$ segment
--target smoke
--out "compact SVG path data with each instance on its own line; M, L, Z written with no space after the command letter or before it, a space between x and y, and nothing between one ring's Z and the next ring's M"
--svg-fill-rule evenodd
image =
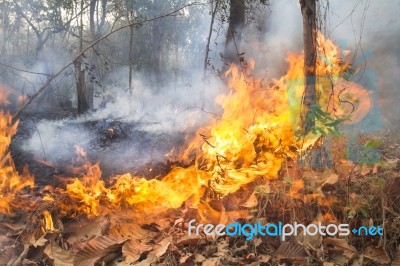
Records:
M195 31L190 32L190 39L180 38L180 46L184 47L190 44L191 49L178 51L178 61L172 61L170 68L160 71L175 75L167 78L168 82L155 89L148 72L143 69L135 69L133 79L132 91L128 91L128 66L117 67L102 81L103 87L95 98L95 110L81 117L58 120L42 120L37 122L31 137L25 141L23 148L38 157L53 161L73 157L75 144L93 151L99 148L101 142L109 142L106 151L115 150L106 155L96 150L102 160L118 163L128 160L128 164L141 165L153 160L160 161L165 160L164 153L180 143L179 139L206 123L222 112L214 101L215 97L226 90L225 84L209 73L203 80L203 69L204 51L210 23L207 7L202 7L202 14L189 10L190 15L197 16ZM378 1L359 0L347 1L331 0L318 2L323 4L320 11L321 15L327 14L323 31L327 36L340 45L341 49L347 49L354 53L354 62L364 69L369 68L376 74L379 100L385 124L398 125L399 120L397 116L400 107L397 103L400 65L398 44L400 22L397 18L400 7L400 2L394 0ZM261 30L251 24L245 29L241 50L246 53L246 58L256 58L255 74L262 77L277 78L284 74L287 67L285 59L289 51L302 51L302 18L298 1L290 0L270 0L271 5L260 14L263 18ZM52 73L73 57L68 51L61 56L55 52L47 51L46 58L33 66L32 71ZM212 64L218 67L220 63L219 53L223 51L226 27L216 22L212 38L210 55ZM112 140L107 140L107 130L117 122L121 123L123 132L114 126L119 138L124 138L123 145L114 145ZM43 84L45 77L25 76L35 84ZM65 95L72 103L77 102L71 89ZM67 87L61 77L53 86L60 84ZM143 27L141 35L150 29ZM170 69L175 67L180 70L175 72ZM69 84L73 88L73 76ZM186 25L182 23L182 31Z
M368 74L372 73L375 77L373 82L377 82L377 90L372 97L378 98L380 113L385 127L399 127L399 116L400 106L396 103L399 99L398 94L399 75L400 65L400 49L398 43L400 39L399 31L400 27L400 22L397 18L400 11L400 2L393 0L374 1L366 0L356 0L348 1L330 0L328 1L317 1L320 5L319 13L323 23L322 33L339 45L341 50L349 50L352 54L354 67L361 72L366 71L365 75L358 75L360 83L368 83L371 78ZM263 28L266 32L261 32L253 29L246 34L246 42L251 46L246 52L248 58L256 58L256 74L264 78L278 78L284 74L287 68L285 59L288 52L299 52L303 49L302 20L299 2L292 0L271 0L269 12L265 12L265 24Z

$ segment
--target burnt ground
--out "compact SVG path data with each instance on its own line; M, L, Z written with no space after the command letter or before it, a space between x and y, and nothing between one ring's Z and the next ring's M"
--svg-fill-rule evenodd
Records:
M54 176L74 176L74 171L69 167L75 165L77 156L73 146L63 140L61 136L54 135L54 141L61 150L71 151L62 153L58 156L52 156L52 159L46 159L46 156L38 156L26 149L27 141L39 131L37 124L44 119L48 121L59 121L64 119L62 130L68 131L69 126L75 127L80 126L84 132L91 132L92 138L83 147L87 154L88 161L92 163L99 162L102 173L102 178L106 179L115 175L129 173L147 178L154 178L166 174L170 169L171 164L164 155L174 147L183 145L183 135L178 132L171 133L159 132L149 132L142 129L143 126L151 126L152 122L130 122L108 119L92 120L77 122L64 115L58 114L31 113L22 115L19 121L18 131L13 138L10 148L17 170L21 171L26 164L34 176L37 185L54 184ZM44 136L41 140L44 151L47 141Z

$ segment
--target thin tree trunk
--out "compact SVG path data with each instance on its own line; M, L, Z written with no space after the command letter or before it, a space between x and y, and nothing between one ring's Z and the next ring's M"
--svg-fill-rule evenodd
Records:
M89 109L89 106L86 99L85 90L86 92L85 71L83 65L83 60L82 55L77 61L76 65L77 79L77 83L76 87L77 93L77 108L78 114L82 114ZM79 43L80 51L84 50L83 49L83 13L82 11L80 15L79 36ZM81 0L81 11L83 8L83 0Z
M213 5L211 2L211 7L212 11L210 27L207 41L205 57L204 62L204 69L203 78L205 78L207 68L208 60L209 55L211 38L212 34L213 26L215 18L216 13L218 9L219 3L219 1L218 0L215 2L215 6L213 10Z
M129 27L130 31L130 35L129 48L129 92L132 96L133 92L132 82L133 66L133 53L132 49L133 43L133 37L134 27L132 26Z
M230 10L229 23L226 42L225 46L224 57L226 65L229 65L233 63L239 63L239 52L242 34L243 28L245 21L245 0L230 0Z
M302 130L303 128L305 133L308 133L315 124L315 121L307 117L309 113L310 106L317 104L317 97L315 84L316 82L316 69L317 47L317 39L316 16L316 0L300 0L301 9L303 21L303 30L304 52L304 72L305 80L304 84L305 88L303 99L303 108L301 116Z

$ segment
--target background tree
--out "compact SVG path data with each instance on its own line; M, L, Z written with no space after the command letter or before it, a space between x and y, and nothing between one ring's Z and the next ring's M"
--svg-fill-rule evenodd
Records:
M243 29L245 22L245 0L230 0L230 5L228 23L229 23L228 27L226 40L224 54L224 59L226 64L229 65L233 63L239 63L239 59L240 47L242 36Z
M304 53L304 73L305 79L304 86L305 88L303 98L303 108L301 116L302 129L303 129L305 133L309 132L315 123L314 119L310 119L309 113L310 106L317 104L316 84L316 71L317 49L317 29L316 0L300 0L301 11L302 15L303 23L303 31Z

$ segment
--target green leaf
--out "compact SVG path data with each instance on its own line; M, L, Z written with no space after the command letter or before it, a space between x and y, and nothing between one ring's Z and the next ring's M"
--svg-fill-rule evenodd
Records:
M367 209L363 208L360 208L359 210L363 217L365 217L365 218L369 217L369 215Z
M378 140L368 140L364 145L365 148L375 148L381 145L382 143L382 141Z
M290 184L293 182L291 178L287 176L285 178L284 176L284 181Z

